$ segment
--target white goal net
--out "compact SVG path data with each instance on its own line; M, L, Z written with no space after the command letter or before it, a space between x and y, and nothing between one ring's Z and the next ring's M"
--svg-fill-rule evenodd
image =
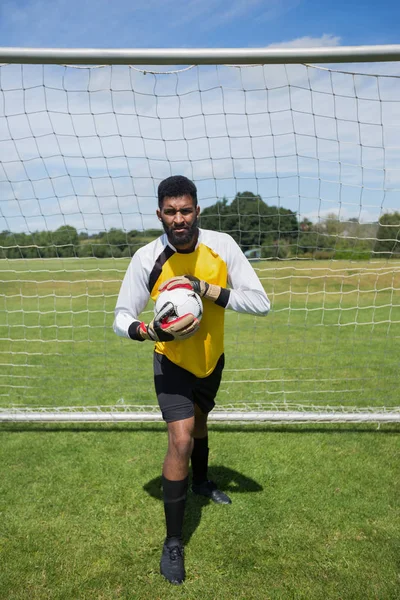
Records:
M15 60L0 66L0 420L156 421L160 419L153 386L151 344L140 344L116 337L112 330L113 313L122 277L135 250L161 234L155 214L158 183L168 175L184 174L196 183L202 215L201 226L231 233L251 261L271 299L272 311L266 319L226 311L226 368L212 419L286 421L400 421L400 337L400 63L320 67L303 64L202 64L190 66L15 64ZM149 304L142 318L150 320L153 307Z

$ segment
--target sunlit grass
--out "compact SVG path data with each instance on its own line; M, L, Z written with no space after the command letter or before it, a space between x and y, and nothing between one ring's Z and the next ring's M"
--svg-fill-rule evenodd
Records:
M165 425L0 425L0 597L9 600L112 600L185 598L210 600L255 599L397 599L399 582L399 426L345 426L212 426L210 433L210 475L232 496L233 504L225 508L189 495L185 526L187 580L182 588L171 587L159 576L158 567L164 529L160 487L161 466L166 446ZM217 403L293 402L305 405L398 406L400 349L399 264L393 263L316 262L267 262L254 264L272 301L273 309L266 319L226 312L226 368ZM0 404L61 405L155 404L152 377L152 345L120 339L112 331L113 309L128 260L67 260L0 261ZM149 319L153 310L150 302L143 317Z
M290 402L325 405L392 406L398 404L397 391L400 381L398 366L400 359L400 264L394 261L357 262L351 261L265 261L253 263L272 302L272 312L264 319L226 311L226 367L219 397L221 403L250 402ZM121 281L130 259L50 259L0 261L1 292L0 297L0 347L2 368L0 380L0 404L89 405L124 403L135 404L154 404L150 344L136 344L117 337L112 330L113 313ZM150 302L142 318L149 320L153 311Z
M354 428L342 426L320 428L290 427L285 428L213 426L210 432L210 475L232 496L232 506L214 506L206 500L188 495L185 530L187 580L181 588L172 587L159 576L159 559L165 530L160 488L161 465L166 446L165 426L29 426L0 426L0 511L0 596L9 600L103 599L206 599L295 599L313 600L330 598L394 600L398 598L399 514L399 428Z

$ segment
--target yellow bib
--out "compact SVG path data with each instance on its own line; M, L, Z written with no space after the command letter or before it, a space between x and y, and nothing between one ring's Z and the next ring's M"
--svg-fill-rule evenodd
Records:
M186 340L167 342L156 342L155 351L166 356L169 360L199 377L203 378L211 374L214 369L219 358L224 351L224 321L225 309L206 299L203 299L203 315L199 330L190 338ZM155 301L159 294L158 288L166 281L174 276L185 275L192 275L209 283L218 285L222 287L227 287L227 266L220 256L211 249L203 244L199 244L195 251L187 254L175 252L164 264L160 274L151 291L151 297Z

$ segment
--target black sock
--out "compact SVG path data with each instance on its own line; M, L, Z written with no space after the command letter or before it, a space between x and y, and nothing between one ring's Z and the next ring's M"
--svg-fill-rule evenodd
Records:
M167 538L182 538L182 532L185 506L186 496L188 485L188 475L185 479L178 481L169 480L162 475L162 481L164 504L164 509L166 522Z
M208 464L209 449L208 448L208 436L202 438L194 438L194 444L191 459L193 479L193 484L198 484L202 483L207 480Z

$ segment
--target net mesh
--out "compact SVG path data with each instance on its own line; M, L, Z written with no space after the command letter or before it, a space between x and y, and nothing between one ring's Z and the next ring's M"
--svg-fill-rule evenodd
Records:
M226 367L218 398L220 407L283 407L319 411L332 406L343 411L393 409L398 405L400 310L400 78L392 76L343 72L304 65L256 66L202 66L166 71L119 66L78 68L52 65L3 65L0 73L0 408L67 407L154 405L150 344L134 344L116 337L111 328L118 289L132 254L160 234L155 213L158 182L173 174L184 174L196 182L202 215L201 226L231 233L251 260L271 300L273 309L266 319L226 311ZM153 309L149 303L142 318L149 319Z

